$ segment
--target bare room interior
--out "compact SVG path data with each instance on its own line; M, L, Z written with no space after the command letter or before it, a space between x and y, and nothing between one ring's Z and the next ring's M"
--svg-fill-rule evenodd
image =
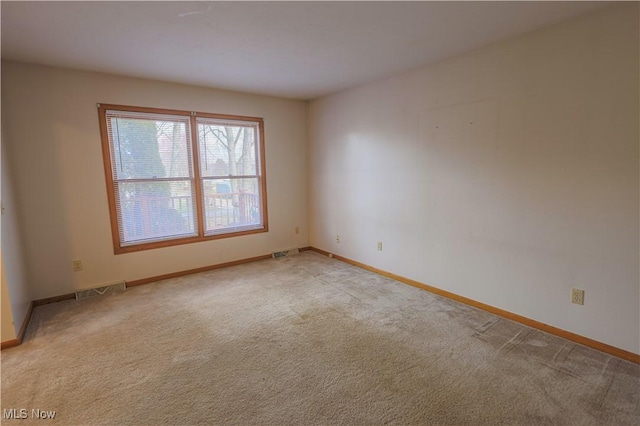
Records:
M436 2L55 2L1 1L1 423L78 425L271 424L558 424L628 425L640 423L640 12L639 2Z

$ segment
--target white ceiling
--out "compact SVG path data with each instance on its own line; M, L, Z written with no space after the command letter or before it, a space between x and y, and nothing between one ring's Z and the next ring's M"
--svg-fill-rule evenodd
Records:
M300 99L311 99L445 58L502 39L553 23L604 6L601 2L259 2L1 2L2 58L12 60L119 74Z

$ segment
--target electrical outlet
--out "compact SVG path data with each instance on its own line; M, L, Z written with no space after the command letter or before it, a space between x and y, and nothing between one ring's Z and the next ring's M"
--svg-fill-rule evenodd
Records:
M341 239L340 235L336 235L336 243L339 244L340 244L341 240Z
M382 242L380 241L378 241L377 244L377 249L378 251L382 251L383 250L382 246Z
M575 288L572 289L571 298L571 302L574 304L584 305L584 290L583 290Z
M79 272L83 270L83 264L81 260L74 260L72 263L74 272Z
M295 234L299 234L299 228L297 225L295 228Z

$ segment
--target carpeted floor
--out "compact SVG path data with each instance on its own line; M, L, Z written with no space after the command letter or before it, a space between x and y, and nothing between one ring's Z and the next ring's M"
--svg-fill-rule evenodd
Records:
M640 366L538 331L311 252L242 265L132 288L124 293L78 301L67 301L36 308L23 345L2 352L2 409L28 409L28 419L3 420L3 424L127 425L247 424L350 425L393 424L546 424L607 425L640 424ZM32 418L32 409L57 412L53 422Z

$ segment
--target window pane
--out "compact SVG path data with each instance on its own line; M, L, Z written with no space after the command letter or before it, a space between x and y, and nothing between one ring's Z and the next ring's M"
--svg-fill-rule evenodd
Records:
M127 245L145 241L150 241L196 235L192 186L190 182L186 180L184 181L143 182L126 182L116 183L116 189L119 196L117 200L118 221L120 226L120 234L122 245Z
M257 178L248 178L246 179L203 179L205 223L205 231L209 234L231 232L246 229L253 229L262 228L262 207L259 192L259 182Z
M185 243L233 236L236 232L242 234L264 232L268 230L262 158L264 139L262 134L263 120L258 118L140 107L132 107L104 104L99 106L102 141L108 183L113 190L108 192L114 236L114 252L118 254ZM197 173L199 181L194 180Z
M189 135L187 121L176 121L157 118L147 118L124 116L110 116L108 120L108 131L112 142L113 168L114 176L116 180L132 179L174 178L191 176Z
M203 177L246 176L253 176L257 175L256 160L256 141L257 129L255 125L239 124L235 122L228 122L210 119L198 119L199 151L201 168L200 172Z

